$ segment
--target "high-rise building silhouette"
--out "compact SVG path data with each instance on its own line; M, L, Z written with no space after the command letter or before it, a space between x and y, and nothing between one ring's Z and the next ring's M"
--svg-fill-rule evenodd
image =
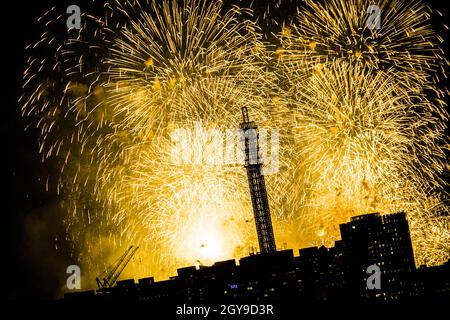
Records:
M246 107L242 108L243 121L240 125L243 135L245 154L245 166L247 173L254 216L256 226L259 245L261 253L271 253L276 251L276 247L273 229L272 225L269 205L264 176L262 170L262 163L259 152L259 148L257 128L256 124L252 121L249 120L248 111Z
M324 247L326 246L305 248L299 250L298 264L299 270L299 278L302 279L302 298L317 300L336 300L345 299L348 295L347 289L348 277L346 270L346 265L343 242L337 240L334 247L330 248Z
M341 235L343 239L336 241L334 247L328 248L323 246L300 249L299 256L294 256L293 250L276 251L269 254L258 254L241 258L238 265L234 259L218 262L211 266L192 266L178 269L178 274L165 281L156 281L152 278L143 278L136 283L133 279L118 281L115 286L106 290L89 291L66 294L65 299L120 301L128 300L155 303L174 301L190 302L194 301L230 303L236 302L275 301L289 301L294 304L306 301L334 301L339 300L368 301L379 300L383 301L424 299L446 302L450 300L450 261L441 266L415 268L408 225L404 213L382 216L375 214L370 214L353 218L349 223L341 225ZM367 267L374 264L380 266L381 288L371 288L367 286Z
M375 213L353 217L350 222L340 225L341 240L335 241L334 247L328 249L324 246L299 249L299 256L294 256L293 250L276 250L268 199L259 151L257 127L249 118L247 108L242 108L243 121L240 126L245 149L245 163L259 244L261 254L252 254L239 260L239 265L234 259L218 262L211 266L192 266L178 269L178 274L168 280L156 282L151 278L140 279L137 284L133 279L117 281L115 286L98 286L102 289L69 294L65 298L69 299L119 301L144 301L157 304L170 301L236 302L273 301L290 301L296 303L301 301L354 300L394 300L423 298L444 301L450 299L450 261L442 266L430 268L424 267L416 270L408 223L404 212L387 215ZM376 286L369 282L376 278ZM375 274L368 271L375 270Z
M365 295L378 294L382 295L381 299L385 298L396 299L410 294L414 295L415 289L414 290L415 283L409 279L415 269L413 250L409 233L409 227L404 211L399 213L387 215L381 215L377 213L369 214L353 217L349 223L339 225L347 262L348 272L352 276L350 280L350 284L352 291L355 295ZM375 291L368 291L366 287L366 280L369 275L367 269L370 265L375 265L380 268L382 274L381 281L382 293Z

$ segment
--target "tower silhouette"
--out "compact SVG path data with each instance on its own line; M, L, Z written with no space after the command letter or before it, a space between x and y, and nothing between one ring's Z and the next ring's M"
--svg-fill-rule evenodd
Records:
M246 107L242 108L243 121L240 125L244 144L245 154L245 166L247 173L253 210L260 250L261 253L268 253L275 252L276 248L267 194L264 176L262 172L262 162L260 158L257 128L256 124L252 121L249 120L248 111Z

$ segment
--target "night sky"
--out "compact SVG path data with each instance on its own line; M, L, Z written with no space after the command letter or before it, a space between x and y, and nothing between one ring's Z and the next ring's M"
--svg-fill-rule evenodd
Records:
M53 298L58 290L65 282L65 268L71 261L66 243L64 243L64 228L56 199L56 195L45 191L45 176L57 175L57 170L48 164L43 164L38 149L38 133L32 128L25 131L27 120L22 119L18 99L21 93L22 73L26 64L25 46L38 38L39 34L35 27L37 19L45 9L54 4L67 7L66 1L13 1L2 9L3 28L2 49L4 99L2 105L4 114L1 118L1 135L5 144L3 149L2 182L3 186L2 199L2 255L1 264L3 277L2 282L1 298L13 299L22 298L44 299ZM70 4L79 4L82 10L82 1L70 1ZM437 8L438 1L432 1L432 7ZM442 13L449 13L441 6ZM445 37L448 41L448 32Z
M5 115L1 119L1 134L5 141L4 158L2 169L3 192L2 209L3 219L2 246L6 256L3 260L2 269L4 288L1 292L3 298L13 299L20 298L52 298L55 290L61 284L55 279L62 278L54 275L66 271L58 268L58 259L62 259L55 250L54 238L59 233L47 232L51 229L63 231L62 222L57 216L56 195L45 191L43 177L54 174L49 166L42 164L38 149L38 135L34 129L24 130L27 121L22 119L18 99L21 93L22 73L26 64L25 46L37 39L36 21L42 11L57 1L13 1L3 13L3 58L5 70L4 85L6 98L3 102Z

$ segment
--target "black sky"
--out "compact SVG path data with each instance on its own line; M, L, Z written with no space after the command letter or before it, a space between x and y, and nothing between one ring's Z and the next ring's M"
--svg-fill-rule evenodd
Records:
M12 299L19 298L51 298L59 284L53 270L49 270L47 260L58 260L54 249L54 235L47 231L50 225L56 230L62 230L61 219L55 216L50 222L48 212L55 212L56 195L45 191L43 182L45 176L52 173L50 168L42 164L38 149L38 133L32 129L25 132L26 120L22 120L18 100L21 94L22 74L26 64L25 47L37 39L36 20L45 9L56 3L63 5L63 1L38 0L40 1L13 1L2 11L3 33L2 38L3 90L5 98L2 102L4 114L1 118L1 136L5 144L3 149L2 178L3 185L2 198L2 245L5 256L1 264L4 285L1 291L2 298ZM33 228L36 232L30 233Z

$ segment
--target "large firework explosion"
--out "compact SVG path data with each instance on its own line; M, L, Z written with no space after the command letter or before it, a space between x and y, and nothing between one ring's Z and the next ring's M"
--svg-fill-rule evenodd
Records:
M447 107L442 98L447 94L437 83L445 76L445 69L448 64L439 45L444 40L430 26L431 9L417 1L382 1L376 3L381 10L381 28L368 27L368 9L374 2L362 0L341 1L337 0L321 1L306 0L293 21L284 25L278 36L280 47L276 50L277 66L275 71L280 79L279 84L294 115L293 147L300 160L296 164L306 201L305 216L315 212L318 221L336 218L342 221L360 212L380 211L384 213L400 210L408 210L411 225L423 226L411 231L418 263L436 263L448 257L449 225L448 208L444 203L448 197L441 175L445 168L448 141L446 135ZM336 227L323 222L323 227L319 232L322 238L336 234ZM434 222L430 224L417 223L423 219Z
M368 0L335 0L321 1L305 0L305 4L298 10L296 16L291 24L285 24L279 36L281 46L278 50L284 54L284 58L295 64L299 64L299 68L289 68L298 75L299 69L306 71L316 68L317 64L324 64L336 61L346 61L356 64L369 66L374 70L381 70L394 73L407 87L422 90L426 88L436 90L434 84L440 74L442 76L445 57L442 50L439 46L443 41L442 37L431 28L430 19L432 15L432 10L419 1L383 0L375 2ZM368 9L376 4L380 10L380 28L370 25L369 17L375 11Z
M433 241L444 244L449 242L448 221L448 210L440 203L447 195L435 191L442 189L444 182L435 175L445 168L445 151L435 147L444 136L443 127L434 127L440 119L434 113L434 106L423 95L414 95L402 86L391 86L396 81L394 75L376 72L340 61L323 68L308 79L306 84L292 89L291 95L295 101L295 122L293 148L301 161L297 163L300 181L311 198L305 202L310 207L305 209L305 216L314 210L321 220L333 220L337 216L341 219L348 219L358 213L376 211L385 213L403 210L408 211L410 220L426 216L432 219L439 215L445 216L435 220L434 227L440 230L434 237ZM423 227L419 230L412 230L412 238L419 247L422 241L430 241L414 232L424 232ZM437 252L423 251L420 257L428 262L435 261ZM326 226L322 232L322 238L327 236L327 229L337 226Z
M109 1L103 7L94 1L91 12L83 12L81 30L63 31L65 16L54 7L41 17L44 28L40 41L30 47L29 67L24 76L23 112L41 132L40 149L43 157L61 168L58 180L48 182L49 187L57 186L66 216L67 234L92 278L130 243L143 247L127 272L136 277L151 274L161 278L172 274L177 267L196 262L208 264L218 260L246 255L256 240L244 168L234 163L211 162L211 138L188 139L184 162L174 161L174 132L181 128L193 133L198 127L223 133L239 126L241 107L247 106L259 127L280 130L279 173L266 176L277 242L299 247L321 244L331 245L338 237L338 224L347 221L350 216L376 211L386 213L401 210L408 211L417 263L440 263L449 257L448 209L442 202L446 196L441 174L444 169L446 141L444 135L446 114L441 91L434 86L443 64L439 42L427 21L428 9L419 3L396 1L380 3L386 21L380 30L366 30L365 25L367 1L307 1L298 8L298 18L290 24L270 22L281 28L268 37L257 25L262 21L248 9L224 4L220 1L173 0L159 1ZM192 160L196 150L203 150L201 161Z

